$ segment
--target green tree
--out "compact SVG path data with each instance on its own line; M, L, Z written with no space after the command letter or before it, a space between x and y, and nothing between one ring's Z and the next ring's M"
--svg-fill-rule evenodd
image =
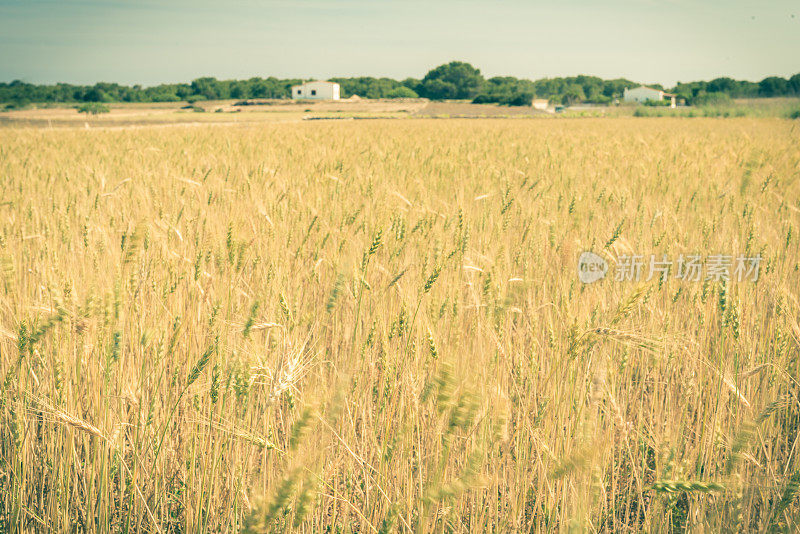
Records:
M457 61L439 66L429 71L423 79L421 86L422 96L433 99L470 99L476 96L484 85L485 81L479 70L468 63Z
M454 99L458 98L458 88L452 83L438 79L434 79L423 82L421 86L422 95L433 100L437 100Z
M717 78L708 83L707 90L709 92L718 92L730 94L733 93L736 87L736 83L733 79L726 77Z
M789 84L787 80L783 78L772 76L774 77L768 77L759 82L759 96L768 97L784 96L788 93Z
M575 84L571 84L573 85L569 85L563 93L561 99L562 104L569 105L584 101L586 98L582 86Z
M222 94L220 82L216 78L210 77L205 77L192 80L191 87L194 95L201 95L210 100L224 98Z
M93 87L86 93L83 99L88 102L107 102L111 100L110 96L102 89L97 87Z
M790 89L792 93L800 96L800 73L798 73L789 78L788 83Z
M603 95L609 99L618 98L622 98L625 87L633 87L637 84L629 80L622 78L609 80L603 82Z

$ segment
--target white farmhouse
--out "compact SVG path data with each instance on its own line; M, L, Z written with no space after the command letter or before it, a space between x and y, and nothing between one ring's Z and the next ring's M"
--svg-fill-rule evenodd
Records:
M532 107L535 109L545 111L548 109L549 105L549 100L547 99L533 99L531 103Z
M664 92L665 91L644 86L641 86L630 89L624 88L623 101L628 102L643 103L650 100L661 101L665 98L670 98L671 105L669 107L676 108L676 95Z
M291 99L331 100L340 100L340 87L338 83L326 81L312 81L297 85L291 87Z

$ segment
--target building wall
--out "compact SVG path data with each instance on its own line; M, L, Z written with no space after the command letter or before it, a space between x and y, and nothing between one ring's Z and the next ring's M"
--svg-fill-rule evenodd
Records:
M651 100L655 100L659 101L663 99L663 93L658 90L645 87L639 87L631 89L625 89L624 93L623 100L627 102L635 102L642 103Z
M340 85L326 82L309 82L304 84L291 87L292 95L292 99L330 100L338 100L340 97Z

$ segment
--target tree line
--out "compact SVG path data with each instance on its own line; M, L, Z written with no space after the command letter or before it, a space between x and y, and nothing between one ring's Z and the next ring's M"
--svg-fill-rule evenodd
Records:
M605 80L598 77L585 75L539 79L535 81L508 76L484 78L479 69L465 62L454 61L431 69L423 79L408 78L400 81L389 78L359 77L330 79L340 84L342 98L357 95L363 98L411 98L422 97L434 100L467 99L477 103L496 103L508 105L529 105L534 98L561 104L590 103L605 104L621 98L625 88L641 85L625 78ZM227 99L277 99L290 98L290 87L306 80L255 77L245 80L221 80L211 77L202 77L187 83L162 84L149 87L138 85L129 86L103 82L92 85L77 85L61 83L46 85L29 84L18 80L0 84L0 101L8 107L23 106L29 103L49 103L170 102ZM709 81L681 82L669 90L690 104L700 104L734 98L800 96L800 73L787 78L772 76L757 82L737 80L725 77ZM652 83L650 87L665 88Z

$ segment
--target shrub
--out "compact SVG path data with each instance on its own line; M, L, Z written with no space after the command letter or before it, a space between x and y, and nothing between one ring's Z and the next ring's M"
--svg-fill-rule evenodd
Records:
M507 106L530 106L533 99L533 94L529 92L512 92L514 93L492 94L483 93L476 96L471 102L475 104L481 104L496 103Z
M20 99L15 101L10 102L5 105L4 110L9 111L7 110L24 109L30 105L29 101L24 99Z
M728 105L732 104L732 99L727 93L699 93L691 102L692 105L704 106L711 105Z
M418 98L419 96L416 92L409 88L404 86L400 86L390 91L387 95L387 98Z
M533 98L533 94L526 92L522 92L513 94L501 100L501 105L514 106L530 106L532 102Z
M91 102L77 106L77 111L80 113L85 113L95 115L103 113L107 113L111 111L107 106L98 102Z
M495 103L498 101L496 96L485 94L478 94L472 101L473 104L482 104Z
M668 107L672 104L670 100L648 100L644 102L644 105L654 107Z

